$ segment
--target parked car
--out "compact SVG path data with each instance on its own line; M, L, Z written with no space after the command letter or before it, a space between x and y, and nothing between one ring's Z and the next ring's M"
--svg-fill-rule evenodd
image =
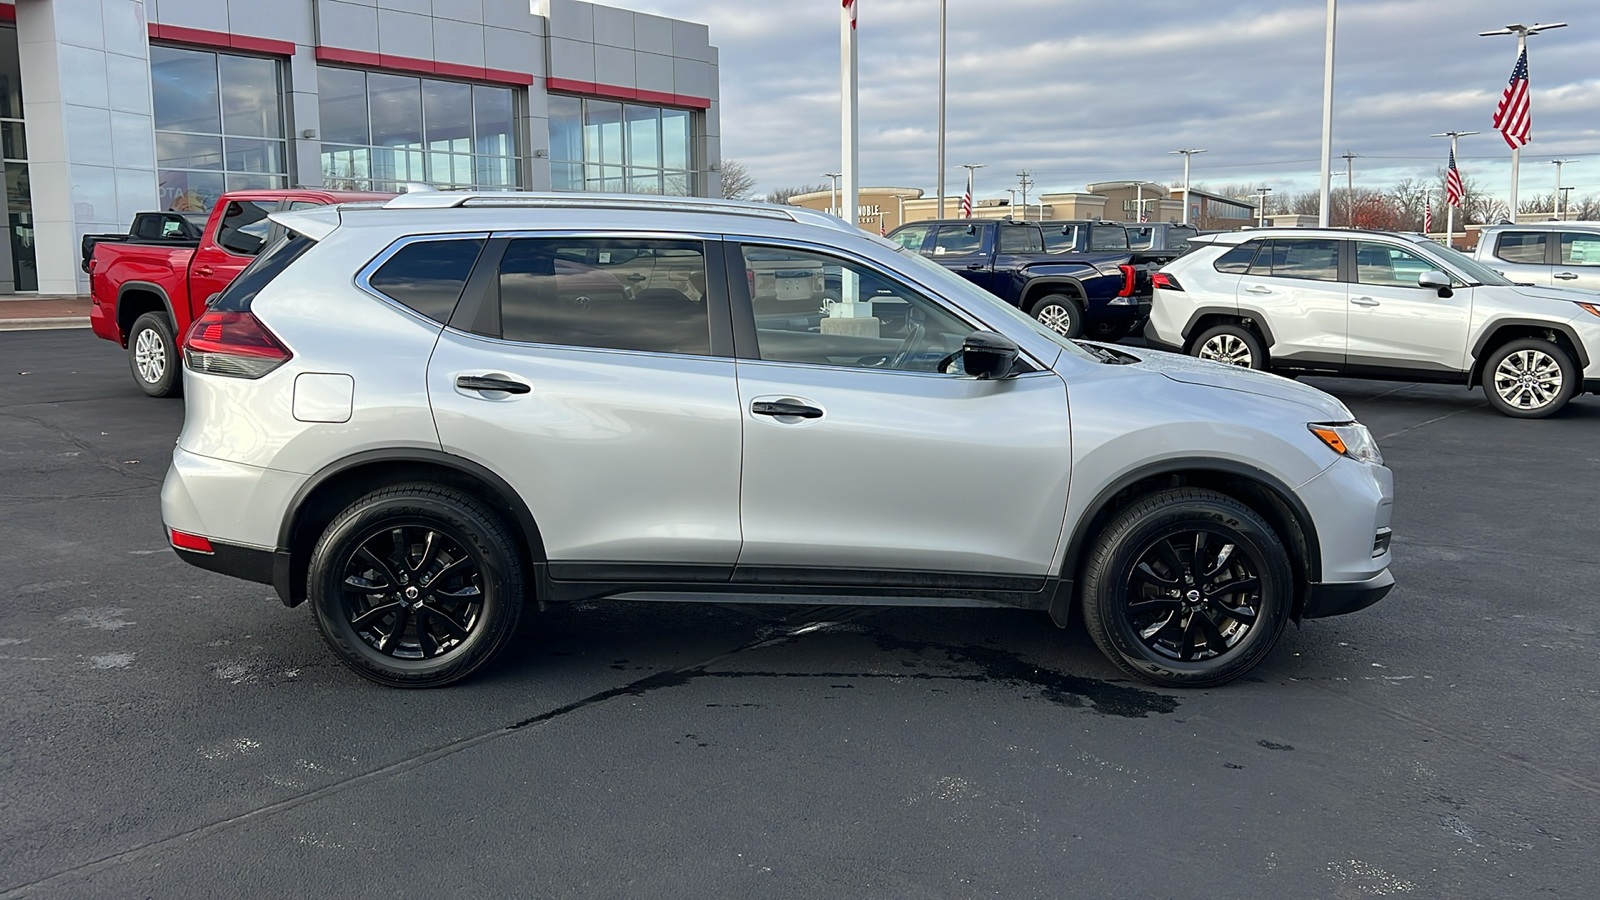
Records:
M363 677L394 686L438 685L463 677L505 650L527 605L596 599L1009 607L1045 610L1062 626L1079 606L1095 642L1126 672L1165 686L1217 685L1245 673L1268 653L1289 620L1351 613L1389 591L1391 479L1369 434L1337 399L1292 381L1156 352L1069 341L928 259L816 211L717 200L454 193L411 193L382 204L272 214L286 230L201 316L183 353L187 415L162 492L162 516L178 556L197 566L272 585L287 606L308 602L328 646ZM813 323L785 315L783 299L751 291L756 262L822 273L854 297L890 298L907 308L894 327L867 317ZM705 293L592 294L588 275L556 263L602 251L669 252Z
M1347 230L1267 229L1191 238L1198 248L1156 273L1154 307L1144 336L1150 345L1235 365L1284 373L1314 373L1482 386L1492 406L1510 417L1537 418L1554 414L1579 393L1600 391L1600 293L1518 285L1479 262L1419 235Z
M1600 290L1600 222L1548 222L1534 224L1485 226L1481 231L1474 258L1504 275L1512 281L1551 286Z
M83 239L84 267L90 274L92 302L89 320L94 334L127 348L131 374L147 396L172 397L181 392L178 354L183 336L208 299L226 287L278 232L267 216L270 212L362 200L386 200L394 194L294 189L229 192L220 197L202 224L191 214L164 212L138 213L127 235L88 235Z
M1047 251L1044 229L1037 223L1002 220L955 219L919 221L896 228L888 237L892 241L918 252L1017 307L1066 337L1087 336L1112 342L1136 330L1147 313L1148 302L1140 303L1138 269L1126 246L1126 234L1115 223L1105 223L1102 240L1113 235L1121 248L1092 251L1086 246L1091 231L1084 229L1076 249Z

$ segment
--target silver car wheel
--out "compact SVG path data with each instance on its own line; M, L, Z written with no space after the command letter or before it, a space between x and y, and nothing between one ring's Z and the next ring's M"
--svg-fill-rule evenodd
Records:
M1494 379L1496 392L1510 406L1527 411L1542 409L1552 403L1562 393L1563 377L1560 365L1553 357L1539 350L1525 349L1509 354L1496 368Z
M1247 344L1237 336L1229 334L1218 334L1203 342L1197 357L1235 366L1250 368L1253 362L1251 351Z
M1064 336L1071 336L1071 328L1073 324L1073 315L1071 311L1058 304L1050 304L1039 309L1036 315L1037 320L1046 327Z
M146 328L137 335L135 342L135 361L140 377L149 384L157 384L165 375L167 356L166 348L161 335L153 328Z

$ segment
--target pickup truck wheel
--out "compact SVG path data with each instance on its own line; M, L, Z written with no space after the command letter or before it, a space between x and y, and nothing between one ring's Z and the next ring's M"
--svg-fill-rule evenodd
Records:
M450 488L420 483L394 486L362 496L337 516L320 538L310 558L308 592L318 629L331 649L362 677L392 687L434 687L464 678L495 658L515 635L523 607L523 572L516 542L500 518L474 497Z
M1040 323L1066 337L1073 338L1080 337L1083 333L1084 313L1077 300L1065 294L1051 294L1043 297L1034 303L1029 312Z
M1139 500L1116 516L1097 537L1084 573L1083 598L1086 627L1098 647L1122 670L1159 686L1201 687L1221 684L1241 676L1260 662L1276 644L1288 621L1293 594L1293 577L1287 550L1270 526L1255 512L1237 500L1209 490L1186 488L1163 491Z
M1483 368L1482 385L1491 404L1504 415L1522 418L1542 418L1552 415L1564 407L1577 391L1580 379L1577 367L1569 355L1557 345L1541 339L1520 339L1504 344L1488 357Z
M1264 370L1267 365L1267 355L1259 338L1247 328L1237 325L1228 324L1214 327L1202 333L1192 344L1190 354L1196 357L1235 366Z
M149 396L163 398L180 396L182 389L181 367L173 327L164 313L144 313L136 319L128 337L128 349L130 369L141 389Z

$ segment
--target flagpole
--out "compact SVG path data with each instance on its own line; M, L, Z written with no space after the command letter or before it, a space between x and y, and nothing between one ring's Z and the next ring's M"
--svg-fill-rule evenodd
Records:
M1319 227L1327 229L1330 225L1333 98L1335 44L1336 0L1328 0L1326 19L1324 82L1320 186Z
M1518 213L1518 189L1520 162L1520 145L1512 148L1509 199L1509 217L1511 224L1516 224ZM1518 32L1518 60L1522 60L1526 51L1527 33L1526 29ZM1531 94L1531 77L1528 89Z
M858 139L859 129L858 106L858 60L856 34L856 5L861 0L844 0L841 11L842 141L842 177L841 218L853 225L859 225Z
M939 9L939 46L938 111L937 182L938 214L936 218L945 219L945 180L946 160L945 156L946 134L946 0L940 0Z
M1500 29L1478 33L1480 37L1507 34L1516 34L1518 42L1517 66L1524 65L1526 60L1527 40L1528 35L1555 28L1566 27L1566 23L1536 24L1532 26L1525 26L1521 24L1512 24ZM1518 186L1520 162L1520 143L1512 143L1512 159L1509 198L1509 219L1512 224L1516 223L1518 211ZM1496 121L1502 133L1509 135L1507 128ZM1531 77L1524 89L1531 95ZM1525 96L1524 103L1531 103L1531 96ZM1529 73L1524 72L1525 79ZM1514 67L1513 76L1517 73Z

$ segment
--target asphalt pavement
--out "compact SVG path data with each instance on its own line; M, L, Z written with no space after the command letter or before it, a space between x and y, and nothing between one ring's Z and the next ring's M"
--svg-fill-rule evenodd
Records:
M1319 379L1371 427L1396 475L1395 590L1383 603L1355 615L1291 627L1271 658L1244 681L1208 691L1158 690L1123 677L1076 627L1058 631L1041 612L588 603L534 615L508 658L463 685L418 693L370 686L332 659L305 608L285 609L270 590L185 566L165 545L157 492L183 416L182 403L144 398L117 347L77 329L0 335L0 897L506 896L533 897L1593 897L1600 893L1600 687L1594 680L1600 588L1600 397L1581 398L1557 419L1524 423L1491 412L1480 391Z

